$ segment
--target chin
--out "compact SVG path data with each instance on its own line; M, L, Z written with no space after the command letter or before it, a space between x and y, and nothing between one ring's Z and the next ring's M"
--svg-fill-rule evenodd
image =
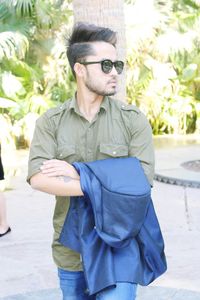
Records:
M112 93L107 93L103 96L113 96L117 93L116 92L110 92Z
M116 94L116 90L112 91L108 91L107 93L106 91L104 95L107 96L112 96Z

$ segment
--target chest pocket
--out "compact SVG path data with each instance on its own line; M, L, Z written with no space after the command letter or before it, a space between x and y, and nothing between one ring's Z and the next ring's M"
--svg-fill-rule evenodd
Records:
M128 146L124 144L107 144L103 143L101 144L100 145L100 159L103 159L111 157L128 157Z
M60 160L64 160L70 163L74 163L73 162L78 160L78 157L75 145L72 145L65 144L58 146L57 153L57 154L56 158Z

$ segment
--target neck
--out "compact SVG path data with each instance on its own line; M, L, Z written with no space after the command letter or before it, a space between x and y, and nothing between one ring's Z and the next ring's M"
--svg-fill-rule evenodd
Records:
M103 100L103 96L102 95L98 95L92 92L88 91L84 91L78 88L77 87L77 92L76 97L78 105L80 111L88 121L92 121L99 110L101 104Z

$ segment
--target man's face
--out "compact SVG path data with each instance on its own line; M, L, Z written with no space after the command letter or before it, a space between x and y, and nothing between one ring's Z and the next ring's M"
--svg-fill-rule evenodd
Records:
M88 89L88 90L97 94L98 95L106 96L115 94L117 90L117 80L118 74L114 66L111 71L111 72L107 74L102 71L102 68L100 63L95 63L97 64L89 64L84 66L85 68L85 74L84 79L85 85ZM95 55L91 55L86 57L86 62L90 62L106 60L111 60L112 62L116 61L116 56L117 58L115 47L108 43L104 42L93 42L92 45Z

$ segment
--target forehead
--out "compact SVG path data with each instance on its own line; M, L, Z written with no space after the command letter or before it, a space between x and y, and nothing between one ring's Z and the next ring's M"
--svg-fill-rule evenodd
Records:
M90 44L92 44L92 47L94 51L94 55L89 55L92 56L98 57L101 58L116 58L116 48L112 45L110 43L102 42L94 42Z

